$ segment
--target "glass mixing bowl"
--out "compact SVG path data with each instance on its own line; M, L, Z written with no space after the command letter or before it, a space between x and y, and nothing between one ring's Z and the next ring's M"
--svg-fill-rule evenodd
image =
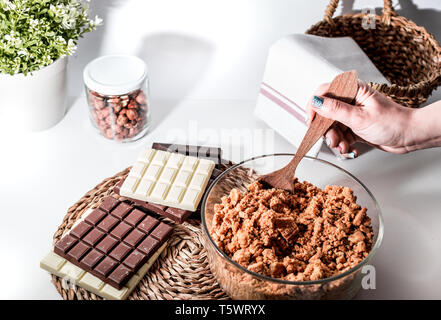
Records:
M315 158L305 157L299 165L296 171L296 176L301 181L305 180L321 188L330 185L346 186L352 189L359 205L367 208L367 214L371 219L372 226L374 233L373 246L368 256L360 263L351 269L331 277L313 281L296 282L273 278L250 271L230 259L215 243L210 235L215 204L220 203L222 197L228 195L231 189L236 188L244 190L258 176L272 172L285 166L295 154L275 154L273 155L265 155L247 160L231 167L221 174L209 187L203 199L202 206L202 224L205 246L207 250L210 267L224 291L233 299L352 299L360 289L363 276L363 266L368 264L379 247L383 236L383 222L379 206L371 192L356 178L348 172L329 162Z

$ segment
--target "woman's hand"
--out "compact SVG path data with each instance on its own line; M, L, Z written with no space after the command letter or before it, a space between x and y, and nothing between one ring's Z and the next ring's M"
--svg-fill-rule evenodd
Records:
M322 96L327 92L329 84L322 85L307 105L308 124L310 124L316 113L337 121L325 135L327 144L332 148L338 148L340 153L352 158L357 157L358 151L351 146L358 141L365 142L382 150L394 153L406 153L414 150L418 147L417 134L418 129L415 125L417 109L405 108L373 89L363 82L359 82L359 87L354 106L340 101ZM438 118L441 118L440 112Z

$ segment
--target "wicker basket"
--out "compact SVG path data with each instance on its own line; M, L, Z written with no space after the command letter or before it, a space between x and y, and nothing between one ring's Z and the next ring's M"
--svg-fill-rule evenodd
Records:
M309 29L305 33L327 37L338 37L349 36L354 39L392 85L369 83L372 87L388 96L398 103L410 107L417 107L424 103L431 94L441 83L441 47L434 37L426 29L403 17L397 15L393 8L391 0L384 0L383 14L372 16L366 13L347 14L332 18L339 3L339 0L331 0L326 10L324 19ZM363 29L362 22L370 18L375 19L375 29Z

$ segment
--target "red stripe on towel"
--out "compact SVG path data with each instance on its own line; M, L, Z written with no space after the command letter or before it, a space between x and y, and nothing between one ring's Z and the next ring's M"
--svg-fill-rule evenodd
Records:
M293 101L284 95L280 92L269 85L267 83L263 82L262 81L262 85L263 85L267 87L276 93L281 97L288 101L293 106L290 106L298 109L304 112L305 111L306 111L305 109L298 105Z
M298 120L302 123L306 125L306 122L304 117L290 106L263 88L261 88L260 93L269 99L273 102L281 107L296 118Z

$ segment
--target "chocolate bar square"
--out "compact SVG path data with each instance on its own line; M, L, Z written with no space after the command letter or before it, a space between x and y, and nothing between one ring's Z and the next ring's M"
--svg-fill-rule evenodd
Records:
M94 246L99 240L105 236L105 233L102 231L98 229L92 229L82 240L91 246Z
M138 244L140 240L144 238L144 236L149 232L141 232L141 231L137 229L133 229L129 234L124 240L124 242L133 247L134 247Z
M112 232L112 233L118 240L122 240L128 233L128 232L132 230L132 226L123 221L119 223Z
M88 222L89 223L94 226L98 224L102 219L103 217L107 215L104 211L98 208L96 209L86 217L84 221Z
M104 256L104 254L95 249L92 249L81 261L81 266L84 267L85 270L89 271L93 269L97 264Z
M106 235L106 236L96 247L97 249L106 254L118 243L119 243L118 239L115 238L110 235Z
M84 221L81 221L70 233L71 235L79 239L83 237L92 227L90 224Z
M145 214L141 211L137 209L134 209L124 220L125 222L134 227L135 226L145 217Z

